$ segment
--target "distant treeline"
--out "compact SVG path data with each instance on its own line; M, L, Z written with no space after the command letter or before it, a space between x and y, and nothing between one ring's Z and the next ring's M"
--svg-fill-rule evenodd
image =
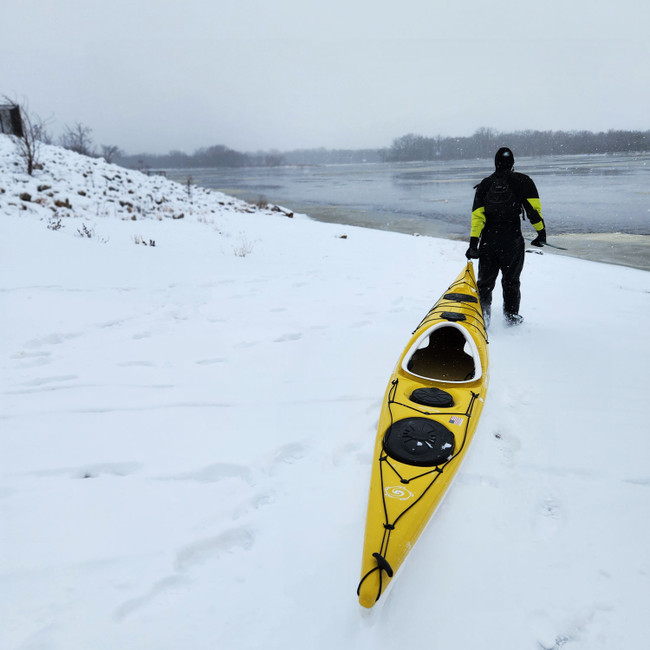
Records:
M175 150L165 154L153 154L119 155L114 161L125 167L137 169L158 169L212 167L237 167L248 166L250 162L247 155L228 148L222 145L218 145L199 149L192 154L188 154L184 152Z
M415 161L491 158L499 147L508 146L514 151L516 156L532 156L637 152L650 151L650 131L611 131L597 133L586 131L522 131L510 133L499 133L490 129L480 129L469 137L427 137L411 134L396 139L385 153L384 161Z
M469 137L428 137L412 134L395 139L389 148L354 150L333 150L321 149L243 153L218 145L199 149L192 154L176 151L160 155L147 154L129 155L118 155L115 161L124 166L137 169L166 169L335 164L374 162L391 162L491 158L500 146L509 146L517 157L530 156L620 153L650 151L650 131L611 131L595 133L588 131L521 131L510 133L500 133L490 129L482 128Z
M157 155L153 154L119 155L114 161L123 166L136 169L175 169L225 167L253 167L268 166L334 164L373 162L380 162L385 160L381 150L370 149L364 150L329 150L325 149L299 150L284 152L273 151L269 152L242 153L221 145L196 150L192 155L179 151L171 151L167 154Z

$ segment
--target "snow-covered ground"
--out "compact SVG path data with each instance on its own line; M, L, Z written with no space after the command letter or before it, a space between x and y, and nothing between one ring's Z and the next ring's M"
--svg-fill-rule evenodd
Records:
M52 147L43 149L44 168L30 178L23 173L9 137L0 135L0 647L4 650L187 649L374 649L378 648L646 650L650 631L646 609L650 590L650 436L647 400L649 353L650 273L545 254L527 256L523 279L523 327L507 330L496 317L490 332L490 389L473 446L451 490L387 594L369 614L356 601L370 463L381 399L392 367L415 326L465 264L464 243L314 222L303 216L257 209L221 194L145 176Z

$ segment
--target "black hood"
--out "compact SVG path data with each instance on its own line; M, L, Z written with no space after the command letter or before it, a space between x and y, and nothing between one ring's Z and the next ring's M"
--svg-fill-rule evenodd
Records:
M510 170L514 165L514 157L513 153L510 149L506 147L501 147L497 152L495 156L495 166L497 170Z

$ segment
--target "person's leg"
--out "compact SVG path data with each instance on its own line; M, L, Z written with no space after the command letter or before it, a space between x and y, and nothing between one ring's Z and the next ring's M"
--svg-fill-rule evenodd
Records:
M480 251L477 285L479 297L486 325L489 321L491 310L492 294L499 271L499 260L496 252L493 247L482 247Z
M523 238L518 238L503 252L501 269L502 275L503 303L503 310L507 320L514 322L521 322L522 318L516 318L519 314L520 303L521 299L520 282L520 276L524 265L525 249L525 244Z

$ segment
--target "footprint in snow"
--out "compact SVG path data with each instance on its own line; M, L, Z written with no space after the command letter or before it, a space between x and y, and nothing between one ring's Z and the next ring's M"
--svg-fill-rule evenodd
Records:
M96 478L103 475L107 475L123 477L128 476L135 473L141 469L142 464L135 462L126 462L122 463L103 463L85 466L73 471L73 477L86 479L91 478Z
M124 477L135 473L142 468L142 464L137 462L112 462L87 465L73 468L67 467L52 469L46 469L30 472L30 475L40 477L46 477L69 476L75 479L84 479L95 478L105 475Z
M650 477L646 477L648 478L635 478L625 479L625 482L631 484L646 487L650 487Z
M276 470L284 465L293 464L302 459L306 453L305 447L299 443L289 443L276 450L271 460L269 470L272 475Z
M274 342L279 342L277 343L298 340L303 337L301 333L290 333L281 336L278 338L274 339Z
M37 378L20 384L26 388L8 391L8 394L31 394L45 392L49 392L69 388L71 387L65 385L66 382L78 379L78 375L67 375L63 376L58 376L42 378Z
M233 553L239 549L248 550L254 544L254 534L248 527L229 529L217 536L201 540L186 546L177 553L175 563L175 570L179 572L185 572L195 567L220 558L225 554Z
M537 534L540 539L547 539L556 534L562 524L564 518L564 514L562 504L552 496L548 496L541 501L537 506L536 510L535 527Z
M352 443L347 443L332 452L332 465L337 466L349 462L355 462L360 448L358 444Z
M162 579L154 584L147 594L127 601L117 608L114 614L115 619L119 620L123 619L149 604L154 603L169 604L179 599L187 590L191 582L188 577L174 575Z
M68 333L66 334L54 333L44 337L33 339L24 344L26 348L40 348L42 347L61 344L69 340L77 338L82 335L78 333Z
M519 438L507 432L508 427L502 427L501 429L494 432L493 434L494 438L499 444L499 451L508 464L512 465L514 461L516 453L521 449L521 443Z
M226 463L216 463L204 467L192 472L185 473L169 477L164 477L168 480L186 480L207 483L215 483L230 478L236 478L240 479L252 485L251 471L246 467L241 465Z
M28 352L22 351L15 354L10 357L14 360L19 361L18 368L25 369L47 365L51 363L51 352L45 351L40 351Z
M256 511L266 506L271 505L275 502L275 494L272 492L258 494L245 503L244 503L232 512L232 519L237 520L245 516L253 511Z
M78 375L61 375L59 376L54 376L38 378L22 383L22 385L27 386L33 387L46 386L49 384L56 384L73 380L79 378Z

